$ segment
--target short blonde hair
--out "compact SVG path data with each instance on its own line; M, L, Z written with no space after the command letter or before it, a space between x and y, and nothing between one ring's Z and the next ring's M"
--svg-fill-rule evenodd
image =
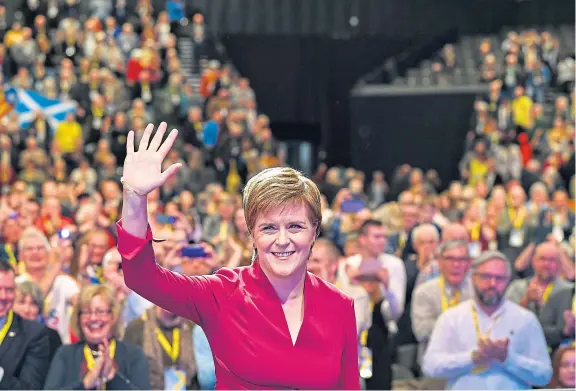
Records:
M249 180L244 189L243 194L243 206L247 225L250 232L253 232L257 218L261 214L265 214L275 208L291 204L304 204L309 210L311 222L315 225L317 236L319 233L322 219L321 206L321 199L320 192L316 184L299 172L291 168L285 167L276 167L263 170Z
M121 305L115 297L114 292L111 288L106 285L87 285L80 290L77 302L74 308L70 322L70 327L74 335L78 337L80 341L84 341L85 337L82 330L80 322L81 311L84 306L88 306L94 297L99 296L103 298L109 305L112 313L112 336L115 338L121 338L122 334L121 309Z
M50 247L50 244L45 234L36 227L27 227L22 233L20 238L18 242L18 249L21 254L24 247L28 240L33 239L38 239L42 241L45 246L47 251Z

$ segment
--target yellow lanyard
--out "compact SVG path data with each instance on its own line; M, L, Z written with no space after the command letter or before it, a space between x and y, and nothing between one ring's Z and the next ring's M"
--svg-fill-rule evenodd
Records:
M51 309L51 305L52 293L50 290L46 296L44 302L44 309L45 319L48 320L48 317Z
M13 321L13 313L14 312L10 311L7 314L6 321L4 325L0 331L0 343L1 345L3 341L8 333Z
M575 314L576 314L576 294L573 298L572 305L572 313Z
M472 243L480 241L481 225L480 223L475 223L473 227L469 230L470 236L470 237Z
M547 302L553 288L553 283L549 283L546 288L543 294L542 299L542 304L544 304Z
M360 341L361 345L365 347L367 346L368 330L363 330L361 333L360 337ZM372 316L372 313L374 309L374 302L370 300L369 307L370 316Z
M92 352L88 345L84 345L84 355L88 371L92 370L94 368L95 364L95 360L93 356ZM110 358L114 361L115 354L116 350L116 342L114 339L110 341L109 348L109 352ZM106 387L104 383L100 388L101 389L103 390L107 388Z
M220 226L219 235L219 237L223 240L227 238L228 228L228 223L226 222L222 222Z
M487 331L483 335L481 332L477 310L472 302L472 318L478 342L486 340L489 336L494 326L502 315L501 313L494 318ZM473 369L473 373L481 373L487 370L487 366L483 366L479 365Z
M400 250L401 249L404 249L406 245L406 234L404 233L400 233L398 238L399 242L398 241Z
M163 349L171 359L173 364L176 364L179 356L180 344L180 332L179 328L175 327L172 331L172 344L170 344L163 332L157 327L156 330L157 338L160 344Z
M7 254L10 261L10 263L16 272L18 272L18 262L12 249L10 244L6 243L4 247L6 254Z
M517 211L512 208L508 208L508 213L509 219L514 229L518 230L522 228L526 216L526 212L525 208L521 207Z
M448 301L448 299L446 295L445 286L445 281L443 276L439 276L439 284L441 292L442 298L442 303L441 301L442 307L442 312L444 312L448 309L456 305L460 302L460 297L461 293L460 290L455 290L453 295L450 301Z

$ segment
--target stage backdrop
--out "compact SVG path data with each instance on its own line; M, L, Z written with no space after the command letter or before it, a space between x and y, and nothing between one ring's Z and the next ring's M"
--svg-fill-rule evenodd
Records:
M250 79L258 97L258 104L271 119L275 136L281 139L305 139L327 152L327 164L351 164L350 145L350 91L360 77L399 53L434 41L441 46L445 37L454 37L455 31L461 34L499 32L504 25L555 23L573 19L575 3L571 0L536 0L519 2L515 0L444 0L440 1L417 0L193 0L190 4L206 13L206 21L221 40L231 59L241 72Z
M380 85L368 85L356 89L352 92L351 105L351 151L352 165L369 173L375 170L382 170L390 179L395 168L405 163L425 169L435 168L445 184L449 181L458 177L458 163L462 155L466 133L470 128L474 100L477 95L486 91L486 87L480 86L441 88L436 87L426 88L396 89Z

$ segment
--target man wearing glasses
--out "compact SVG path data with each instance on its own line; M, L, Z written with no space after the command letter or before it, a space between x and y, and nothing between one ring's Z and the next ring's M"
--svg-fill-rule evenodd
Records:
M444 312L450 308L472 297L473 291L468 273L470 266L469 247L467 242L459 240L450 240L441 244L438 249L437 259L440 276L422 283L415 288L412 299L411 311L412 329L419 344L418 357L420 362L438 318Z
M472 262L472 282L474 290L474 298L463 302L443 313L437 321L431 336L423 361L422 371L428 376L434 378L444 378L448 380L448 389L531 389L535 387L544 387L550 380L552 373L551 363L542 329L534 313L504 298L504 295L511 278L511 264L504 254L496 251L486 251Z

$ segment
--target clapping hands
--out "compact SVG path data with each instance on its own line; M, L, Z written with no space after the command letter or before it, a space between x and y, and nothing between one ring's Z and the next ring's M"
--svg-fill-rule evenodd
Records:
M94 365L83 379L84 389L92 389L97 388L113 379L116 373L113 359L110 356L109 343L106 339L103 343L98 346L98 356L95 360Z
M486 339L481 340L476 351L473 354L473 359L475 363L481 365L490 363L491 361L495 361L504 362L508 355L509 338L496 340Z

